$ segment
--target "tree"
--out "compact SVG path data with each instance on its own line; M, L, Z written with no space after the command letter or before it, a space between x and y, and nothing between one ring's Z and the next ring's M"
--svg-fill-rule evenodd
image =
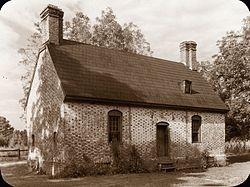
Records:
M123 49L124 44L123 43L122 27L116 20L116 18L113 12L110 8L107 8L106 11L107 12L103 11L102 12L101 18L97 17L96 20L96 24L93 25L93 35L91 40L93 45L95 45L103 47L107 47L113 49Z
M25 104L28 93L31 80L34 68L36 63L37 57L39 50L39 46L41 46L41 34L42 32L39 23L37 22L38 23L34 23L35 29L36 31L32 34L28 40L28 43L26 47L24 48L20 48L18 51L18 52L21 56L22 57L19 63L22 64L25 70L23 76L22 74L21 79L23 87L23 96L19 101L23 109L25 106ZM24 116L20 116L23 118L24 118Z
M76 41L94 45L102 47L106 47L112 49L116 49L139 54L148 55L153 54L150 48L150 44L146 41L144 36L138 26L131 22L127 24L126 22L122 27L117 21L116 18L111 8L107 8L104 12L103 10L101 16L96 18L96 22L91 28L90 19L81 12L77 12L75 16L71 21L72 22L67 21L65 22L64 33L64 37L68 39Z
M0 136L0 147L7 147L9 143L8 140L1 135Z
M123 37L124 41L123 42L124 44L123 49L126 51L130 52L144 55L151 56L153 52L152 52L150 48L150 44L145 40L144 36L138 26L131 22L128 24L125 23L123 27Z
M126 51L139 54L149 55L153 54L150 48L150 44L146 40L140 29L133 23L125 24L122 26L117 22L116 17L113 12L111 8L107 8L106 11L102 11L101 17L96 17L96 23L92 26L91 26L89 17L81 12L77 12L71 21L66 21L64 25L64 38L93 45ZM19 53L23 58L18 62L25 67L25 72L21 78L23 85L23 89L24 93L22 98L20 100L21 105L24 109L28 93L32 76L40 46L41 46L41 29L39 23L35 23L36 30L31 36L28 40L28 45L24 48L19 49Z
M14 129L10 124L8 120L4 117L0 116L0 146L8 146L9 144L9 140L11 139Z
M12 147L14 147L27 146L27 131L25 130L19 131L21 130L14 130L13 134L10 140L9 145Z
M66 21L64 25L64 37L72 40L89 44L91 43L91 40L92 34L90 30L91 30L90 20L88 16L85 15L81 12L77 12L74 18L72 18L72 21Z
M218 93L230 110L226 117L226 139L228 140L235 136L241 137L243 139L250 139L250 71L250 17L248 17L243 20L243 26L241 30L236 32L234 31L227 32L226 36L224 36L221 40L216 43L219 48L219 53L214 56L214 62L209 70L205 73L208 80L213 86L216 92Z

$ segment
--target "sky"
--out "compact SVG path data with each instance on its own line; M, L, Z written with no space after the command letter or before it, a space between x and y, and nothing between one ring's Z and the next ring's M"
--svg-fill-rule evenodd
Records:
M201 0L69 0L45 0L41 1L27 0L12 0L3 6L0 12L0 115L7 118L12 126L18 129L22 129L26 128L25 122L19 118L23 112L18 100L21 98L23 93L20 78L24 71L22 66L18 62L22 57L17 53L18 49L27 45L27 40L34 31L34 22L40 21L40 12L49 4L56 5L64 11L64 21L70 21L77 11L82 11L90 17L92 23L94 23L96 17L101 15L101 11L108 7L112 8L120 24L132 22L139 26L146 39L151 45L153 52L153 57L162 58L179 62L179 43L188 40L194 40L197 44L197 61L213 61L212 56L218 52L218 48L215 43L225 35L227 31L235 30L240 30L243 18L249 16L249 12L245 4L238 0L211 0L207 1Z

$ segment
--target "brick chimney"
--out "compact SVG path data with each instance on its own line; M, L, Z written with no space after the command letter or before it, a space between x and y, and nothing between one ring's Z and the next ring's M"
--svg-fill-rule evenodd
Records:
M197 70L197 66L196 53L196 46L197 46L196 42L192 41L184 41L180 43L180 54L181 62L187 67L192 70Z
M57 45L59 45L63 38L63 18L64 12L56 6L52 5L48 5L41 13L40 15L41 19L42 39L42 44L49 43L53 43Z

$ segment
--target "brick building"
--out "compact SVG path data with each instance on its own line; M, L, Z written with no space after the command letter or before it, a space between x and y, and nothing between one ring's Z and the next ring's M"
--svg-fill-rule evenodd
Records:
M224 151L225 131L225 114L228 110L220 98L196 70L196 42L188 41L180 43L181 62L176 62L119 51L67 40L63 39L63 10L49 5L41 14L41 20L43 35L43 42L36 65L29 95L26 105L28 132L30 145L29 160L38 160L39 167L44 167L46 171L54 173L56 163L62 167L68 153L67 150L74 150L74 157L79 158L84 154L92 158L94 162L103 163L112 163L111 145L114 140L122 144L134 145L142 157L153 158L167 158L172 160L185 159L190 153L193 147L201 151L207 150L212 157L221 162L225 161Z

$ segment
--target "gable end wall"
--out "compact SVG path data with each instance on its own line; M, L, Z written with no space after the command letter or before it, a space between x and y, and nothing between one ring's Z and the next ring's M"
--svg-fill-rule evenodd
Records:
M39 57L35 71L28 101L26 109L29 147L29 154L28 159L31 166L39 170L42 169L49 174L51 174L52 162L57 163L62 162L63 158L63 142L64 138L63 133L63 119L60 117L62 105L64 97L62 87L48 51L49 50L45 49L39 54ZM53 136L56 131L56 146L54 146ZM32 146L32 133L34 136L34 146Z

